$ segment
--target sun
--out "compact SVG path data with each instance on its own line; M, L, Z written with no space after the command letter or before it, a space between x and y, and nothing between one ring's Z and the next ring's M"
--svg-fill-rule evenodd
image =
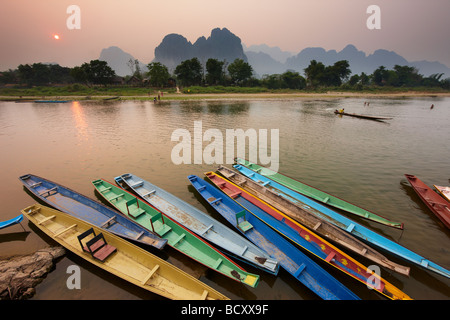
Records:
M53 37L55 40L59 40L60 38L61 37L57 34L54 34Z

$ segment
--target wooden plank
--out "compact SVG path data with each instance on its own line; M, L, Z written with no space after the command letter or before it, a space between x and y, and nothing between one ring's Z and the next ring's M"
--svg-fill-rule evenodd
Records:
M157 264L156 264L147 276L142 282L142 285L145 285L148 281L154 274L159 268L160 266Z
M74 224L70 226L59 232L55 234L54 233L54 237L57 237L63 233L64 233L69 230L72 229L78 225L76 224Z
M38 222L38 225L40 225L45 222L54 218L55 218L55 215L51 215L53 216L49 216Z

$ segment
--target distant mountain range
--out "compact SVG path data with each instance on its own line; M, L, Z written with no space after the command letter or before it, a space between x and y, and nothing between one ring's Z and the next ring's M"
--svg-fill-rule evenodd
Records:
M256 76L260 77L266 74L279 74L289 70L296 71L303 75L306 68L312 59L327 65L331 65L340 60L348 60L352 74L370 74L380 66L384 66L388 69L392 69L396 65L404 65L416 67L419 73L426 76L438 73L444 73L444 78L450 77L450 68L439 62L432 62L424 60L410 62L393 51L381 49L375 51L371 54L367 54L350 44L340 51L332 50L326 50L320 47L313 47L305 48L297 54L290 52L284 51L277 47L271 47L265 44L247 47L241 43L241 39L225 28L216 28L211 31L209 38L201 37L193 44L180 34L170 34L164 37L161 43L155 49L155 58L152 62L160 62L168 67L169 71L173 72L176 66L185 60L197 57L203 65L209 58L213 58L230 63L238 58L248 62L253 68ZM127 65L131 58L134 62L134 57L117 47L113 46L102 50L99 60L107 61L117 74L123 76L131 74L131 68ZM142 71L146 71L146 64L139 62Z

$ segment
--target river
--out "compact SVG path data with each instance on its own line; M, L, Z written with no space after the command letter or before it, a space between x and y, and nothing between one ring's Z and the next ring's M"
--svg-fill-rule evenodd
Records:
M91 184L92 180L100 178L112 181L115 176L128 172L133 173L172 193L221 221L226 222L204 202L190 185L187 176L193 174L203 177L203 173L218 168L216 163L208 164L214 154L216 162L232 167L228 159L237 148L227 148L226 133L233 129L256 133L259 142L257 150L270 157L269 167L279 160L278 171L394 220L406 223L403 231L354 218L358 222L450 270L450 232L420 200L406 181L404 174L413 174L429 185L450 185L450 98L430 97L419 98L309 98L264 100L182 101L78 101L67 103L0 102L0 141L2 172L0 222L14 217L24 208L36 202L24 189L18 177L29 172L61 184L99 201ZM36 289L34 300L69 299L119 299L124 300L155 299L159 297L114 277L69 253L57 263L56 267ZM250 288L204 268L168 247L159 255L189 272L199 275L201 280L233 299L309 300L318 298L283 269L277 277L262 272L240 261L245 270L262 275L258 288ZM389 258L411 268L411 277L392 273L382 268L382 276L414 299L431 300L445 300L450 298L450 280L387 254ZM26 233L19 224L0 231L0 256L30 253L55 243L25 219L22 223ZM319 262L330 273L363 299L376 300L385 298L336 270ZM191 158L178 165L180 153L174 152L182 140L171 139L175 132L189 134L190 145ZM81 269L81 289L69 289L66 284L68 276L67 267L77 264ZM333 111L340 108L352 113L390 117L389 121L379 122L335 115ZM223 141L212 155L205 137L207 132L215 134L215 142L222 134ZM245 152L248 157L251 148L247 143ZM265 131L268 143L261 140ZM367 266L371 262L359 260Z

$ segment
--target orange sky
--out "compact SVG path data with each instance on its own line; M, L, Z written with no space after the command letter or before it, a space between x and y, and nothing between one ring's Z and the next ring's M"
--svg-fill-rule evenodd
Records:
M369 54L378 49L393 50L410 61L422 60L439 61L450 67L450 43L448 36L450 21L447 16L450 11L449 0L300 0L230 0L226 1L208 0L178 0L162 1L140 0L2 0L0 15L0 37L2 45L0 52L0 71L16 67L20 64L39 62L54 62L71 67L99 57L101 50L110 46L117 46L145 63L150 63L154 56L154 49L168 33L180 33L193 43L200 36L209 36L212 28L225 27L241 38L242 42L247 46L264 43L270 46L278 46L283 50L297 53L306 47L319 46L329 49L341 50L349 43ZM369 30L366 26L367 15L366 10L370 4L377 4L381 9L381 30ZM69 16L66 12L67 7L74 4L81 8L81 30L69 30L65 24ZM59 41L53 38L54 33L60 35Z

